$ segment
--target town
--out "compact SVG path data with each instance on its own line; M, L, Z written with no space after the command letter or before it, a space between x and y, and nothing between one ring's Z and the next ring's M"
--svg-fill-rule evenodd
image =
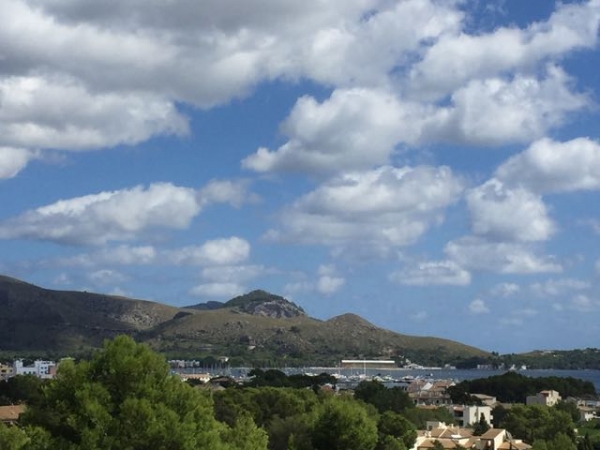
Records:
M390 370L394 361L374 360L342 360L339 367L327 373L296 372L287 374L277 369L237 369L237 376L231 374L236 370L202 372L195 361L171 360L167 363L169 376L178 377L185 383L200 391L210 392L217 408L229 395L230 389L249 387L264 389L276 388L290 389L289 379L303 379L307 388L324 395L330 395L342 398L354 398L381 409L381 399L376 400L378 394L382 398L389 393L406 402L398 411L404 410L413 411L420 418L413 423L404 447L408 450L443 449L512 450L536 449L532 435L520 436L504 425L509 424L494 414L506 415L510 411L516 411L524 407L544 408L550 411L557 409L570 412L572 418L574 442L578 442L581 449L588 436L577 435L577 429L586 423L598 423L599 399L592 395L570 396L563 398L560 392L552 389L544 389L532 395L527 395L523 402L505 402L488 393L478 392L468 392L467 402L457 402L457 388L462 383L453 379L441 379L434 376L436 369L424 376L393 376L383 373L397 373ZM11 364L0 364L0 393L5 392L4 386L21 377L35 378L44 383L56 379L64 360L73 363L70 358L56 362L43 360L27 361L18 358ZM7 399L4 395L0 400L6 404L0 406L0 422L10 426L19 426L19 418L27 409L27 403L17 398ZM394 420L403 421L400 413ZM223 358L220 363L226 364L227 360Z

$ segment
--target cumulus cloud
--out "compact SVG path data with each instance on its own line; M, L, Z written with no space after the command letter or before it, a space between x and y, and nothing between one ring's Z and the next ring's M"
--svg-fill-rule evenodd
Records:
M524 29L513 27L500 27L489 33L475 34L471 35L464 32L444 34L428 48L422 60L411 69L409 77L411 81L410 90L434 98L440 98L463 85L469 80L474 78L481 79L492 78L501 73L530 69L539 63L549 59L555 59L577 48L593 48L597 41L597 34L600 21L600 4L595 0L573 4L561 4L547 21L535 23Z
M6 147L0 146L0 179L7 179L16 176L22 169L26 167L29 162L36 157L34 152L22 148Z
M483 300L479 299L474 299L469 305L469 310L471 313L476 315L489 313L490 311L489 307L486 304Z
M356 88L348 90L335 90L328 100L318 103L313 97L304 97L298 100L291 113L282 126L282 130L290 139L276 150L261 148L242 162L243 166L259 172L284 171L323 173L334 171L368 169L376 165L386 164L399 141L415 142L420 133L420 124L414 119L414 115L423 115L418 105L403 104L392 94L379 90Z
M433 261L417 263L415 267L408 267L390 274L390 280L401 284L421 286L434 285L447 285L464 286L470 284L471 280L471 276L469 272L460 267L454 261Z
M510 79L500 78L490 78L482 80L473 80L451 94L452 107L442 108L435 113L435 120L430 121L423 133L429 140L462 142L474 145L498 145L513 142L529 142L533 139L543 137L547 131L560 125L564 122L567 113L581 109L590 104L585 95L571 92L571 79L559 68L551 65L545 78L541 80L533 76L517 75Z
M326 295L330 295L338 291L345 283L345 279L342 277L337 275L337 271L334 265L321 265L318 270L318 274L319 278L316 284L316 290L321 294Z
M197 198L198 203L203 206L214 203L228 203L235 207L239 207L245 203L252 203L258 201L258 196L248 191L249 182L243 180L211 180L209 183L198 191Z
M29 76L0 79L0 94L3 100L0 106L0 144L24 148L56 148L68 150L82 150L113 146L119 144L136 144L156 134L183 134L187 132L187 120L177 112L173 104L158 97L148 94L110 92L106 93L91 93L77 81L61 79L50 79Z
M178 265L198 265L202 266L211 264L224 265L238 264L244 261L249 257L250 251L250 244L245 240L238 237L229 237L231 238L210 240L199 246L190 246L174 250L164 252L164 256L172 263Z
M330 99L320 105L312 98L301 98L282 128L290 140L275 151L262 148L243 162L246 167L259 171L305 170L326 171L332 164L350 171L387 163L398 144L418 142L424 135L435 140L453 139L490 143L526 140L561 122L565 113L580 108L586 99L569 91L568 79L557 67L538 77L540 64L555 63L567 52L596 45L600 11L597 0L560 6L549 19L523 28L499 28L490 33L467 34L465 13L456 2L409 0L398 2L351 0L288 2L266 1L251 5L229 5L213 0L197 5L185 0L169 2L126 0L119 2L5 0L0 23L3 65L0 69L0 146L33 151L48 149L76 151L139 143L157 135L187 133L187 120L178 107L182 103L206 109L250 94L258 84L275 80L310 80L335 90ZM5 177L12 176L31 159L13 158L10 170L0 168ZM437 108L438 99L451 96L454 108ZM307 126L311 114L321 123L317 126Z
M570 192L582 190L600 190L600 144L596 141L586 138L579 138L564 142L558 142L545 138L532 143L524 152L512 157L496 170L496 177L506 183L513 186L523 186L535 192L542 193L549 193Z
M451 5L441 5L431 0L413 0L397 3L374 3L361 0L321 2L317 0L295 4L269 0L250 7L223 5L213 0L197 5L182 0L169 3L129 1L99 5L93 2L5 0L0 21L0 43L4 42L0 72L0 93L3 99L0 109L0 146L78 150L137 143L157 134L181 134L187 130L187 121L177 110L177 103L182 102L206 108L247 95L259 82L278 78L295 79L305 77L327 85L350 86L355 85L378 86L389 84L390 72L424 43L460 26L463 14Z
M533 139L542 137L548 130L562 124L567 113L585 107L589 102L584 95L570 92L570 79L559 67L550 66L545 79L539 80L533 76L517 75L511 79L495 78L473 81L451 94L451 107L441 107L425 102L410 101L386 90L366 88L340 89L334 91L330 98L320 103L311 97L300 98L282 125L282 131L289 139L275 151L262 147L242 161L242 167L259 172L301 172L321 174L341 170L360 170L387 163L400 146L436 142L455 142L476 145L497 145L512 142L529 142Z
M473 230L475 234L494 240L523 241L537 241L550 239L555 230L555 225L549 217L545 205L540 196L521 188L508 188L496 179L492 179L482 185L467 192L466 197L471 216Z
M115 191L107 191L60 201L21 214L21 215L0 221L0 239L21 239L44 240L67 244L88 245L98 245L113 241L132 240L144 233L164 229L186 229L205 206L214 203L223 202L238 205L249 199L254 199L253 194L247 192L246 184L221 180L214 180L198 191L191 188L178 186L168 183L154 183L146 187L141 186Z
M0 239L22 239L45 240L69 244L103 244L109 241L133 239L137 234L148 230L164 228L171 229L181 229L187 227L193 218L199 213L200 209L195 199L195 191L189 188L179 187L169 183L155 183L146 188L139 186L118 191L103 192L67 200L61 200L53 204L28 211L18 216L0 222Z
M449 242L445 247L444 251L450 259L460 266L468 270L479 271L486 271L510 274L555 273L562 271L562 267L553 257L536 254L535 248L528 244L522 243L500 242L490 242L477 237L465 237Z
M300 198L280 214L281 228L270 232L268 238L303 243L322 244L336 248L350 246L378 249L412 244L433 224L439 223L443 218L443 209L458 200L463 188L461 180L454 176L448 167L409 167L397 168L386 166L371 171L346 173L327 182Z

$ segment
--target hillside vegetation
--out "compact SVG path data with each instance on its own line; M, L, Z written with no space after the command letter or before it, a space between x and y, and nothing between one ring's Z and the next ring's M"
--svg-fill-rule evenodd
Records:
M119 334L126 334L171 357L201 358L208 356L229 356L238 364L271 365L338 364L341 358L380 358L401 360L406 357L421 364L436 364L451 363L473 357L485 357L489 353L460 343L438 338L408 336L380 328L353 314L346 314L324 321L309 317L300 307L282 297L263 291L254 291L224 303L210 302L209 306L197 305L185 308L178 308L154 302L83 292L47 290L9 277L0 276L0 349L5 356L59 356L84 354L91 349L100 347L104 339L111 338Z

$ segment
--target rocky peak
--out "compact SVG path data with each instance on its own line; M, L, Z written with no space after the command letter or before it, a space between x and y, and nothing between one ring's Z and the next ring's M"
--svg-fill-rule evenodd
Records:
M247 294L236 297L225 303L224 307L233 308L245 313L260 316L264 316L274 318L288 318L306 315L303 309L285 298L262 290L256 290Z

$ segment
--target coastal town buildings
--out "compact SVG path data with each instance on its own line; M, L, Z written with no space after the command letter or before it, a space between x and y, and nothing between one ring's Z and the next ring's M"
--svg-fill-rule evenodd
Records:
M38 360L34 361L32 365L25 365L22 359L16 359L13 364L13 375L31 375L35 376L39 378L46 379L53 378L56 374L57 368L57 364L52 361Z
M419 430L417 434L417 438L414 445L410 450L430 450L439 442L444 449L455 449L460 446L466 449L481 450L525 450L533 448L519 439L513 438L507 430L503 429L496 429L492 428L480 436L474 436L471 429L456 426L448 425L442 422L427 422L426 430Z
M551 390L544 390L534 395L526 397L526 405L534 405L553 406L557 404L561 400L561 396L557 391Z
M10 378L14 373L13 366L11 365L2 363L1 365L0 363L0 380L4 380Z
M492 412L492 408L489 406L471 405L473 406L463 405L451 405L449 409L458 425L462 427L473 425L479 421L482 416L488 424L491 424L493 419Z

